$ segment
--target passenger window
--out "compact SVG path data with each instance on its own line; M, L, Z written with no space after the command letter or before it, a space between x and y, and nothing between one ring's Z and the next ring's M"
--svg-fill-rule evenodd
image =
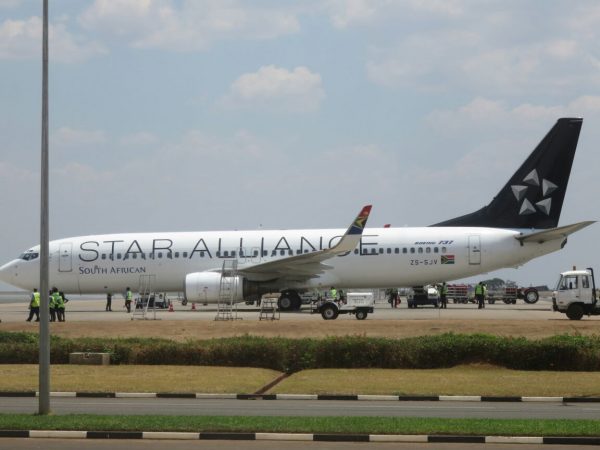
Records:
M258 256L258 252L256 249L253 253L253 256L256 257Z
M395 254L399 254L399 248L395 248L394 251Z
M429 247L426 248L426 253L431 253L431 248Z
M423 253L423 248L419 247L418 249L418 253L421 254Z
M187 258L188 254L187 252L183 252L182 255L184 258Z
M133 259L137 259L137 253L133 253L132 255Z
M358 254L359 250L358 249L354 249L354 254Z
M413 254L415 253L415 248L413 247L410 248L410 253Z
M106 258L106 254L102 254L101 257L102 260L105 260Z
M446 249L447 251L446 247L441 247L441 253L446 253Z
M163 252L158 252L158 258L161 259L162 259L163 254L161 253Z
M121 253L118 253L117 255L117 259L119 259L119 261L122 257Z
M384 253L384 249L383 248L379 248L379 254L383 254Z
M439 250L438 247L434 247L434 253L436 253L437 254Z
M179 252L175 252L175 258L179 258Z
M391 248L387 248L387 254L391 254L392 253L392 249Z
M402 251L403 254L406 254L407 252L407 248L403 248Z

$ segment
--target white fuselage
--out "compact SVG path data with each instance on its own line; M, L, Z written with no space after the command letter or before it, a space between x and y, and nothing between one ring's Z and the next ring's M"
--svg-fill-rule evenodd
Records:
M57 240L50 242L50 283L66 293L79 294L122 293L128 286L137 291L143 277L152 277L153 289L157 292L183 292L186 274L198 272L220 271L225 259L237 259L239 270L258 264L332 247L340 240L345 231L341 229L307 230L137 233L86 236ZM524 230L466 227L424 227L420 228L366 228L355 251L323 261L329 268L317 277L301 283L261 280L257 275L254 281L270 282L275 289L296 289L335 285L344 288L367 288L422 285L435 282L448 281L479 274L502 268L518 266L534 258L560 249L564 239L557 239L541 243L521 243L514 237ZM39 280L39 257L28 260L16 259L0 268L0 279L25 290L37 287ZM38 246L28 252L38 252Z

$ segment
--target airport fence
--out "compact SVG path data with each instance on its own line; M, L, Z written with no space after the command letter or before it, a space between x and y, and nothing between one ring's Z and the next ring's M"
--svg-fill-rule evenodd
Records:
M331 337L320 339L269 338L246 336L198 341L177 342L163 339L111 339L87 338L71 339L51 337L51 361L55 364L67 364L71 352L105 352L111 354L111 364L190 365L269 368L289 373L316 368L411 368L416 369L445 368L463 364L484 363L514 369L525 370L600 371L600 336L584 336L562 335L536 340L476 334L468 335L449 333L440 335L397 339L362 337ZM33 363L38 363L38 342L36 334L0 332L0 364Z

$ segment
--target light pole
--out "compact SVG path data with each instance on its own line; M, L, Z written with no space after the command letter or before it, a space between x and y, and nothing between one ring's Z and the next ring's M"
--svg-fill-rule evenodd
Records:
M49 245L48 206L49 200L48 189L49 185L48 166L48 0L43 0L43 61L42 69L43 73L42 88L42 126L41 149L41 195L40 226L40 313L39 348L39 415L46 415L50 413L50 366L49 309Z

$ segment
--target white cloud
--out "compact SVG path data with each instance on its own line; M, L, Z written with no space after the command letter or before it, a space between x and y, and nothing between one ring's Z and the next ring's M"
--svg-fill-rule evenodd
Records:
M52 134L51 139L51 144L60 147L86 147L104 143L108 140L105 132L98 130L80 130L67 127L61 127Z
M119 140L119 144L125 147L143 147L150 146L155 144L159 141L158 137L154 134L149 132L144 131L128 135L123 137Z
M299 22L294 13L284 9L252 7L234 0L209 0L187 1L180 5L172 1L166 0L96 0L93 5L81 14L79 21L84 28L118 36L125 36L132 47L143 48L163 49L183 52L204 50L214 41L234 38L269 39L298 32L300 28Z
M26 20L6 20L0 24L0 59L28 59L36 57L41 58L42 40L42 20L38 17L32 17ZM50 57L54 61L69 63L81 62L94 56L106 53L105 48L96 42L89 42L68 32L64 23L49 24L48 32Z
M322 85L321 76L317 73L312 72L304 66L299 66L290 71L284 68L280 68L273 65L261 67L257 72L244 74L232 83L229 94L221 100L221 104L226 107L237 108L243 108L248 107L279 111L300 112L307 112L317 110L325 95Z
M328 0L324 7L334 27L341 29L357 26L372 26L385 21L398 21L409 17L413 21L420 16L428 16L453 17L463 13L463 2L459 0L407 0L403 1L385 0Z

